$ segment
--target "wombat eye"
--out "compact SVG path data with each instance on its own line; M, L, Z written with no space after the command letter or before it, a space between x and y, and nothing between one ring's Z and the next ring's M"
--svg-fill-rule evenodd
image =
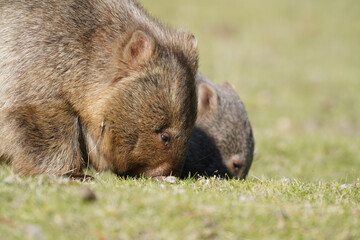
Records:
M169 146L170 144L170 135L168 133L164 132L163 132L159 134L160 138L161 141L164 146Z

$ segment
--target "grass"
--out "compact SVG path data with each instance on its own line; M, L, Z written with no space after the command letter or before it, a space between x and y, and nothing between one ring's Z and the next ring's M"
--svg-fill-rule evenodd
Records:
M14 176L8 177L10 171L2 171L0 178L1 182L0 199L0 232L3 239L47 239L200 239L358 239L360 235L359 229L360 219L360 181L353 185L342 185L336 182L310 182L286 179L275 180L271 179L259 180L251 178L247 181L208 179L178 181L174 184L163 182L154 182L148 179L118 179L109 174L101 174L93 183L81 183L43 176L25 179ZM81 189L84 185L94 190L98 200L88 201L81 196Z
M234 85L245 103L254 131L256 142L256 155L247 181L207 179L178 181L174 184L143 179L121 179L106 173L96 176L96 180L91 183L81 183L43 176L24 178L13 175L7 166L0 167L0 239L212 239L360 239L360 101L359 97L360 81L360 14L360 3L354 0L334 1L319 0L315 2L308 0L295 2L282 0L264 1L225 0L220 2L213 0L182 1L152 0L141 0L142 4L157 17L173 26L183 27L193 32L198 39L200 52L200 70L217 84L227 80ZM91 188L98 198L94 201L89 201L80 194L84 186Z

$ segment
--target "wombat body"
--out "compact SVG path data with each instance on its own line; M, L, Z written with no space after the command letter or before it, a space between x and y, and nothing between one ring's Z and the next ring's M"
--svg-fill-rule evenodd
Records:
M191 139L188 154L182 174L182 177L192 176L196 174L208 176L233 177L244 179L247 175L253 159L254 147L254 140L251 127L246 110L240 98L234 89L230 84L225 83L221 86L215 85L201 74L197 73L196 79L198 98L198 115Z
M181 171L186 155L189 141L196 117L196 107L195 76L197 69L197 48L194 36L181 30L169 29L149 16L134 0L44 0L40 1L26 0L1 0L0 5L0 155L4 155L11 163L15 171L25 175L44 174L61 174L81 175L83 167L90 164L98 171L110 170L120 175L136 176L140 174L152 176L175 174Z

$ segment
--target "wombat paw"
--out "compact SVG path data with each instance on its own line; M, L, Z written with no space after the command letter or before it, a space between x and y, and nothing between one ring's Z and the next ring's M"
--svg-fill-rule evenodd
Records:
M93 178L95 177L89 176L91 175L77 174L71 174L73 175L69 175L69 178L72 180L74 180L82 182L89 182L95 179Z

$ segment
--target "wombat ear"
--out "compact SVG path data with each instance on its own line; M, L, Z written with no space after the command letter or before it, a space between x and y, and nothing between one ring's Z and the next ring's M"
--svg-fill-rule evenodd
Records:
M234 85L228 82L224 82L222 85L222 86L232 90L236 92Z
M198 45L198 42L196 38L193 34L190 34L189 37L188 36L192 49L195 49L193 50L197 49Z
M188 39L190 47L189 59L194 71L196 71L198 68L198 42L196 38L193 34L190 34L188 37Z
M154 40L152 38L142 31L138 30L133 33L130 40L129 41L126 45L123 54L123 60L132 67L136 67L150 60L154 52L155 46Z
M218 95L216 91L213 87L206 83L201 83L198 87L198 116L200 117L204 115L208 115L213 113L217 110L219 103L219 99Z
M197 40L194 35L188 32L181 29L173 36L173 39L171 39L173 43L177 43L179 45L176 47L180 47L188 61L190 68L193 72L194 76L195 75L197 70L198 70L198 44Z

